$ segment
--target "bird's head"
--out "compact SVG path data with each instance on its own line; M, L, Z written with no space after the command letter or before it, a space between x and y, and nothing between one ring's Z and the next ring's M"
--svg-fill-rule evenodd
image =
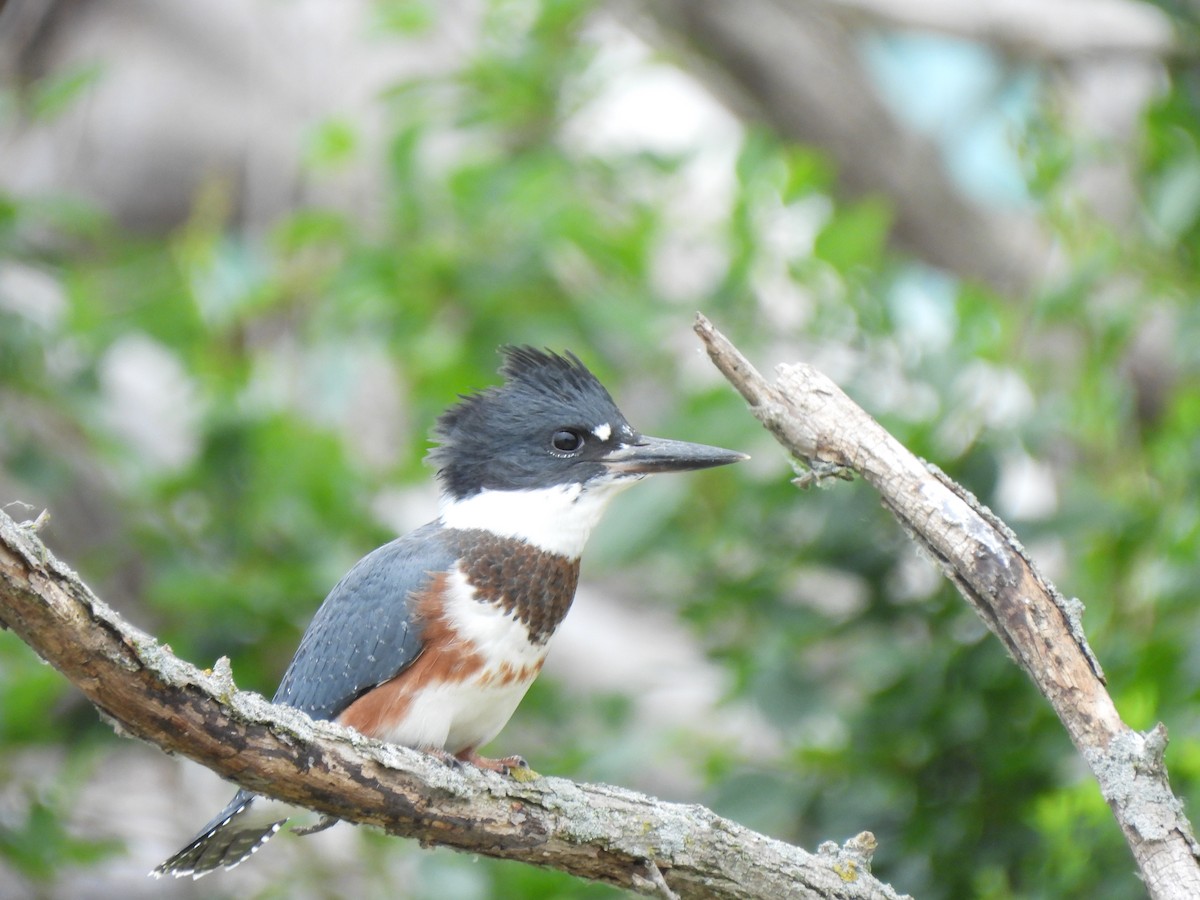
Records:
M709 446L644 436L631 426L601 383L574 354L560 355L527 347L505 347L501 371L505 383L462 398L439 418L434 432L439 445L429 454L437 470L443 493L443 522L456 527L484 527L500 532L503 522L537 518L546 529L582 530L583 540L611 495L651 473L700 469L728 464L747 458L744 454ZM532 529L514 524L509 530L515 536Z

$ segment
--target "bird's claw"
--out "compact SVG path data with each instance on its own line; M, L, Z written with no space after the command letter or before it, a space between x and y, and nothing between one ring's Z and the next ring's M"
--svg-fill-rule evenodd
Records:
M443 749L430 749L427 752L447 767L456 770L462 770L465 761Z
M517 777L516 772L528 773L532 772L527 761L519 755L514 755L496 759L481 756L472 751L468 751L458 755L457 759L464 763L468 763L483 770L496 772L501 775Z
M314 834L325 830L337 824L340 820L336 817L323 815L317 823L308 826L291 828L294 834L304 836Z

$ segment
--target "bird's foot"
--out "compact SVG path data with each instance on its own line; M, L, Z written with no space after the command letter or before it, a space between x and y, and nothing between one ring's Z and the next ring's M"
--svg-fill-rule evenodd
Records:
M523 757L516 755L495 759L481 756L472 750L468 750L458 754L457 759L481 769L496 772L503 775L509 775L520 780L525 780L524 775L533 774L528 763Z
M480 756L473 749L454 754L442 749L429 749L428 752L450 768L459 769L468 764L482 770L495 772L512 778L518 781L529 781L539 777L539 774L530 768L528 763L523 757L516 755L496 759Z
M335 825L341 820L335 817L323 815L317 823L308 826L292 828L292 833L303 836L314 834L325 830Z
M429 748L424 751L437 759L449 768L460 770L463 766L463 760L451 753L445 750L436 748Z

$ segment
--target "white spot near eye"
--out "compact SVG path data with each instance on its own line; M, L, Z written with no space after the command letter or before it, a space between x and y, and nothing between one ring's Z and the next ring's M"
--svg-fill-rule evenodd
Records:
M593 434L602 442L608 441L612 434L612 430L611 425L607 423L603 423L593 430Z

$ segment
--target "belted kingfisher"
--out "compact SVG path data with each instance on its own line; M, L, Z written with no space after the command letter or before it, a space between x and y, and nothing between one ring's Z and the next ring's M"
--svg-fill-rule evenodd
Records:
M505 347L502 384L463 398L439 418L434 433L438 445L430 453L441 487L440 518L365 555L331 591L308 626L273 701L351 727L368 736L434 753L448 762L462 762L504 774L526 762L518 756L488 759L476 752L502 730L544 664L550 639L573 601L584 543L613 495L649 474L720 466L748 458L745 454L703 445L643 436L630 425L600 382L574 354L559 355L526 347ZM241 789L190 843L151 873L199 877L220 867L232 868L262 847L296 809Z

